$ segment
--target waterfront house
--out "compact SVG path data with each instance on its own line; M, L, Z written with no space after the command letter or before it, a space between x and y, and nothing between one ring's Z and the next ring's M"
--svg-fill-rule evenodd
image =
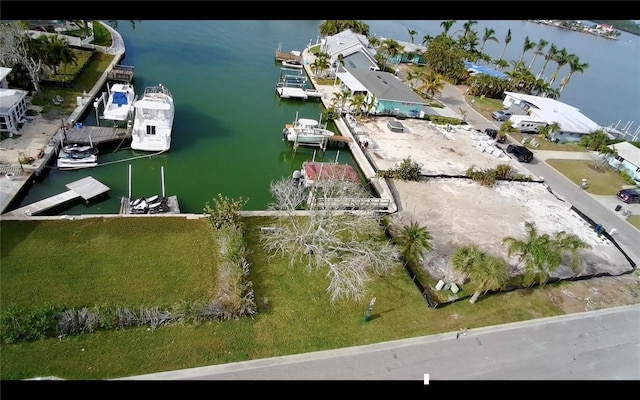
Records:
M555 122L559 124L560 130L551 135L550 140L557 142L578 142L584 135L588 135L601 128L599 125L580 112L578 108L572 106L554 99L512 92L505 92L505 97L503 103L503 107L516 115L526 115L530 116L532 121L545 121L548 125Z
M19 89L8 89L7 76L11 72L11 68L0 67L0 134L10 137L17 133L21 126L27 121L26 117L27 105L26 101L27 91Z
M369 70L379 70L377 62L375 58L376 50L371 47L368 42L368 38L364 35L355 33L350 30L345 30L335 35L326 37L323 41L320 51L328 55L330 63L334 68L338 67L338 60L341 55L342 59L342 65L346 67Z
M615 150L617 154L608 156L607 160L609 165L619 170L623 170L629 174L639 185L640 183L640 149L627 141L625 141L609 145L609 147Z
M352 95L363 94L367 104L373 103L373 108L369 112L375 115L396 115L416 117L424 117L423 107L429 105L428 101L422 98L416 94L397 77L393 74L377 70L373 71L353 68L344 68L344 71L337 74L337 79L339 79L341 88Z

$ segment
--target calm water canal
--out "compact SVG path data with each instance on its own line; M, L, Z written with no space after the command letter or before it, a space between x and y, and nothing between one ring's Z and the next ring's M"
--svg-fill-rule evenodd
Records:
M319 101L280 100L273 90L281 68L274 62L274 52L281 42L283 51L301 50L311 42L316 42L321 21L288 20L230 21L144 21L137 23L134 30L128 21L119 21L118 30L125 40L126 54L122 64L135 66L135 90L140 95L145 87L161 83L172 91L177 109L171 150L164 155L116 163L96 168L76 171L59 171L52 169L40 176L14 207L22 206L66 190L65 184L90 175L111 188L108 195L87 205L80 202L48 211L48 215L118 213L120 197L129 195L129 165L131 165L131 197L149 196L161 192L163 166L166 195L177 195L182 213L201 213L205 203L221 193L225 196L249 198L246 210L263 210L271 201L269 186L272 181L291 176L294 170L300 169L302 162L313 157L313 149L300 147L295 155L282 139L282 127L294 119L297 111L303 117L317 119L323 107ZM475 29L482 33L484 26L493 26L500 41L511 27L513 39L504 58L517 59L525 36L536 41L543 38L575 54L591 65L583 74L575 74L560 99L579 108L599 124L608 125L622 119L639 121L640 83L637 62L639 37L623 33L624 40L614 41L521 21L482 21ZM426 34L435 35L441 32L440 21L364 21L371 26L371 34L409 42L408 29L417 30L416 43ZM104 148L98 158L101 163L123 160L142 154L125 149ZM324 154L324 161L356 164L346 149L333 149ZM88 125L95 125L95 113L91 108L83 121ZM503 46L490 42L485 47L486 52L493 45L497 58Z

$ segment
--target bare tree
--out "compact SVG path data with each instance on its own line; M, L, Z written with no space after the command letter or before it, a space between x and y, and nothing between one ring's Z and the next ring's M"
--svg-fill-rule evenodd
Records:
M325 268L330 282L327 288L332 303L340 299L361 300L366 293L366 284L371 280L373 275L384 275L396 268L400 268L399 252L385 236L381 224L381 215L375 210L377 206L376 200L360 184L346 181L341 176L336 175L326 177L308 188L303 184L287 178L272 183L270 189L275 201L268 207L270 211L279 211L280 215L273 218L273 230L262 235L261 240L270 257L287 257L291 267L304 265L308 272ZM344 210L346 204L351 210Z
M40 85L40 76L43 65L42 60L34 55L33 44L37 42L29 37L25 28L18 20L10 23L0 23L0 59L0 63L8 67L13 67L17 65L22 65L27 69L37 95L42 101L43 97Z

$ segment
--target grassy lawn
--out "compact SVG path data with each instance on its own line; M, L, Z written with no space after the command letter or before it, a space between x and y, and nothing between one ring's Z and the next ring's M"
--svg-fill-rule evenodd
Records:
M598 195L615 195L627 182L614 170L595 161L577 160L563 160L553 159L545 161L550 165L577 185L581 185L582 179L586 178L588 182L587 192Z
M628 222L635 227L640 230L640 215L632 215L626 218L627 222Z
M576 143L555 143L551 141L543 139L534 134L524 134L517 132L507 134L512 138L514 142L521 143L524 136L527 141L525 147L535 150L547 150L560 151L583 152L588 152L587 148L580 145ZM535 138L538 143L538 147L533 147L530 143L531 139Z
M250 270L258 311L252 318L192 325L163 326L153 331L146 327L115 331L102 331L73 337L45 339L34 342L0 345L2 356L1 379L23 379L38 376L55 376L67 379L104 379L322 350L432 334L563 314L549 298L550 287L518 290L503 294L482 296L474 306L464 300L435 309L429 308L406 272L400 267L390 276L377 278L371 282L367 296L361 301L330 304L324 271L307 272L303 267L290 269L286 259L269 259L258 243L260 227L269 221L254 217L247 219L246 235ZM181 218L117 218L68 221L0 221L3 255L0 309L5 310L11 302L30 310L49 302L77 308L110 305L134 307L156 305L163 309L181 300L208 297L215 280L217 251L210 224L206 221ZM372 296L377 298L370 321L362 319Z
M466 102L476 111L482 115L486 118L491 121L492 119L491 114L495 111L503 109L503 104L502 100L498 99L493 99L480 96L474 96L466 94L465 97Z

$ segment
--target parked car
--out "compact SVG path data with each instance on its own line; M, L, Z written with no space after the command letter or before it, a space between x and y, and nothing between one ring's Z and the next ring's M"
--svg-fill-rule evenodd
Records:
M500 143L504 143L506 140L506 136L504 135L499 135L499 134L498 130L490 128L488 128L484 131L486 135Z
M617 193L617 197L622 201L628 204L635 203L640 203L640 192L634 189L625 189L621 190Z
M516 157L519 162L523 162L528 163L533 160L533 154L530 150L523 146L511 144L509 144L506 149L507 153L512 153Z
M497 121L505 121L509 119L513 114L512 112L505 110L501 110L492 113L492 118Z

